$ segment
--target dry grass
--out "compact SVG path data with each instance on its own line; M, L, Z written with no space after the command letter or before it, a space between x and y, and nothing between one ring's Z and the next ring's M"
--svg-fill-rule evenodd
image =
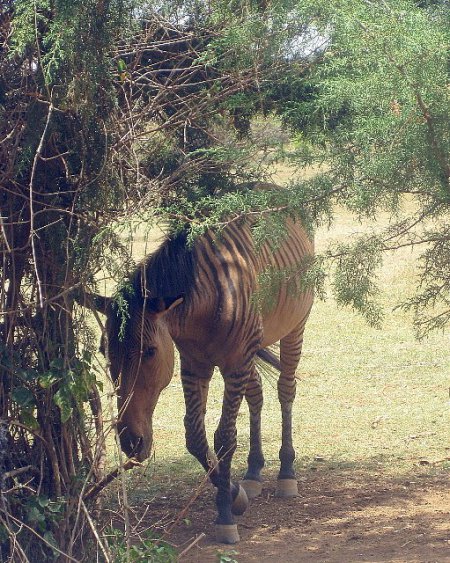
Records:
M383 289L382 300L386 313L383 328L379 330L369 327L363 319L352 311L337 307L332 299L316 303L307 326L303 358L299 366L294 435L299 473L317 468L366 470L374 473L407 474L420 469L433 471L446 467L446 463L420 465L421 460L440 460L450 455L449 429L449 335L435 334L422 342L415 340L411 317L393 308L398 302L413 292L416 284L415 253L407 249L387 256L380 274L380 285ZM184 407L180 380L177 372L172 382L162 394L154 416L155 455L144 469L136 471L129 478L135 486L132 495L137 500L171 489L171 485L186 486L198 481L203 473L199 465L185 450L183 421ZM264 448L267 461L266 474L273 477L278 468L280 418L275 379L265 379L265 402L263 414L263 432ZM330 242L348 238L369 228L359 224L347 213L340 211L332 229L317 232L317 247L322 250ZM222 380L217 373L211 386L206 421L210 438L218 422L221 408ZM238 449L233 462L238 477L244 469L248 446L247 408L243 405L238 421ZM146 254L154 245L151 231L149 240L146 235L135 239L135 255Z

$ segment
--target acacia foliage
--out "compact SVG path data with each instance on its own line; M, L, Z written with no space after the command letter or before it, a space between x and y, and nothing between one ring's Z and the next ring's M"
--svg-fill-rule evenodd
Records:
M304 16L308 15L319 36L327 37L327 44L320 61L309 70L306 78L309 85L308 98L281 101L278 110L286 124L298 135L297 149L290 157L301 166L309 162L326 163L323 173L314 180L320 185L322 177L325 187L332 184L334 201L351 209L361 221L375 218L382 210L391 214L391 224L385 232L374 231L373 235L331 250L326 257L335 262L334 293L341 303L353 305L375 323L380 320L380 311L374 300L377 293L375 275L384 251L407 245L417 245L422 249L419 292L402 306L414 309L418 334L425 334L429 329L445 327L450 317L450 253L448 215L450 199L450 91L449 84L450 4L446 1L416 3L408 0L337 2L299 2L299 8Z
M297 69L294 56L283 80L267 85L266 96L271 108L290 130L294 140L292 149L281 155L300 171L307 166L314 165L319 172L309 181L293 179L289 188L281 197L268 194L267 205L286 213L300 214L314 226L332 220L338 204L353 211L358 221L373 221L381 211L391 215L390 226L383 232L375 228L371 235L336 246L317 258L312 277L322 284L325 272L331 273L333 293L339 302L357 308L371 323L380 324L383 313L377 303L376 273L385 251L406 246L420 247L418 292L401 306L414 311L418 336L425 335L429 330L445 327L450 319L450 256L448 216L450 189L450 92L449 83L450 6L447 0L417 3L408 0L336 2L299 1L295 8L307 24L313 42L318 48L311 65Z

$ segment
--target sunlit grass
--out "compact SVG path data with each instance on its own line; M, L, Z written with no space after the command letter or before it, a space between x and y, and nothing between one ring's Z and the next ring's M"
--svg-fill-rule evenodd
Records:
M294 419L294 439L297 452L297 467L301 479L302 471L324 468L362 470L392 474L442 468L443 464L423 466L419 462L445 459L449 454L448 430L450 421L449 384L449 335L434 334L420 343L415 338L411 316L398 309L394 310L395 305L413 293L416 285L416 253L405 249L386 256L379 280L385 316L382 329L371 328L361 317L352 311L338 307L332 299L316 302L306 329L304 352L298 372L298 383ZM154 455L145 468L128 477L134 483L133 496L148 499L158 490L168 493L182 482L191 488L204 473L199 464L185 451L183 422L184 406L179 373L162 394L154 416ZM266 474L273 478L278 468L278 451L280 444L280 411L277 398L275 378L266 378L264 382L263 439L267 463ZM317 232L317 245L320 251L328 244L364 231L367 227L358 223L348 214L341 211L333 228ZM206 420L210 440L220 417L223 383L217 372L211 385ZM248 448L248 426L247 407L243 404L238 420L238 448L234 460L235 475L240 476L245 466ZM135 255L146 254L153 244L145 238L135 240Z

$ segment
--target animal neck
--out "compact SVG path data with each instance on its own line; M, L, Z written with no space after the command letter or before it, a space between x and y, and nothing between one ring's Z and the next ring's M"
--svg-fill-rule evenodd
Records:
M185 314L180 314L185 308L181 305L180 305L167 313L164 319L169 334L174 341L182 334L183 330L183 319Z

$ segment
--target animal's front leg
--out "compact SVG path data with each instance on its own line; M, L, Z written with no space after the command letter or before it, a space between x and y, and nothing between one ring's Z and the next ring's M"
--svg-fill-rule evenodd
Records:
M186 413L184 418L186 445L189 452L197 458L206 471L210 471L214 462L214 456L210 454L204 423L209 384L213 369L213 367L205 371L205 375L202 377L192 373L182 364L182 368L181 372L183 389L186 408Z
M225 543L235 543L239 539L232 514L242 514L248 506L248 499L243 488L230 482L230 467L232 454L236 447L236 443L232 449L231 455L223 456L222 453L227 446L217 446L218 455L211 451L208 445L204 423L209 383L213 370L196 369L196 373L201 373L202 377L191 372L182 360L182 380L186 409L185 419L186 443L188 451L197 458L205 470L209 472L211 481L218 491L218 498L226 497L229 510L224 510L229 515L228 519L222 518L221 522L227 522L222 529L218 531L218 540ZM223 415L221 422L227 423ZM234 432L234 444L236 441L235 430ZM224 457L219 463L218 459ZM234 427L237 414L234 419ZM221 506L225 505L220 501Z
M239 541L239 537L233 514L241 514L245 509L248 502L243 488L231 482L231 462L237 446L236 431L236 420L248 380L249 372L224 376L225 382L224 396L221 419L214 436L215 452L220 462L215 477L217 489L216 501L218 513L216 524L216 530L217 540L223 543L235 543Z

